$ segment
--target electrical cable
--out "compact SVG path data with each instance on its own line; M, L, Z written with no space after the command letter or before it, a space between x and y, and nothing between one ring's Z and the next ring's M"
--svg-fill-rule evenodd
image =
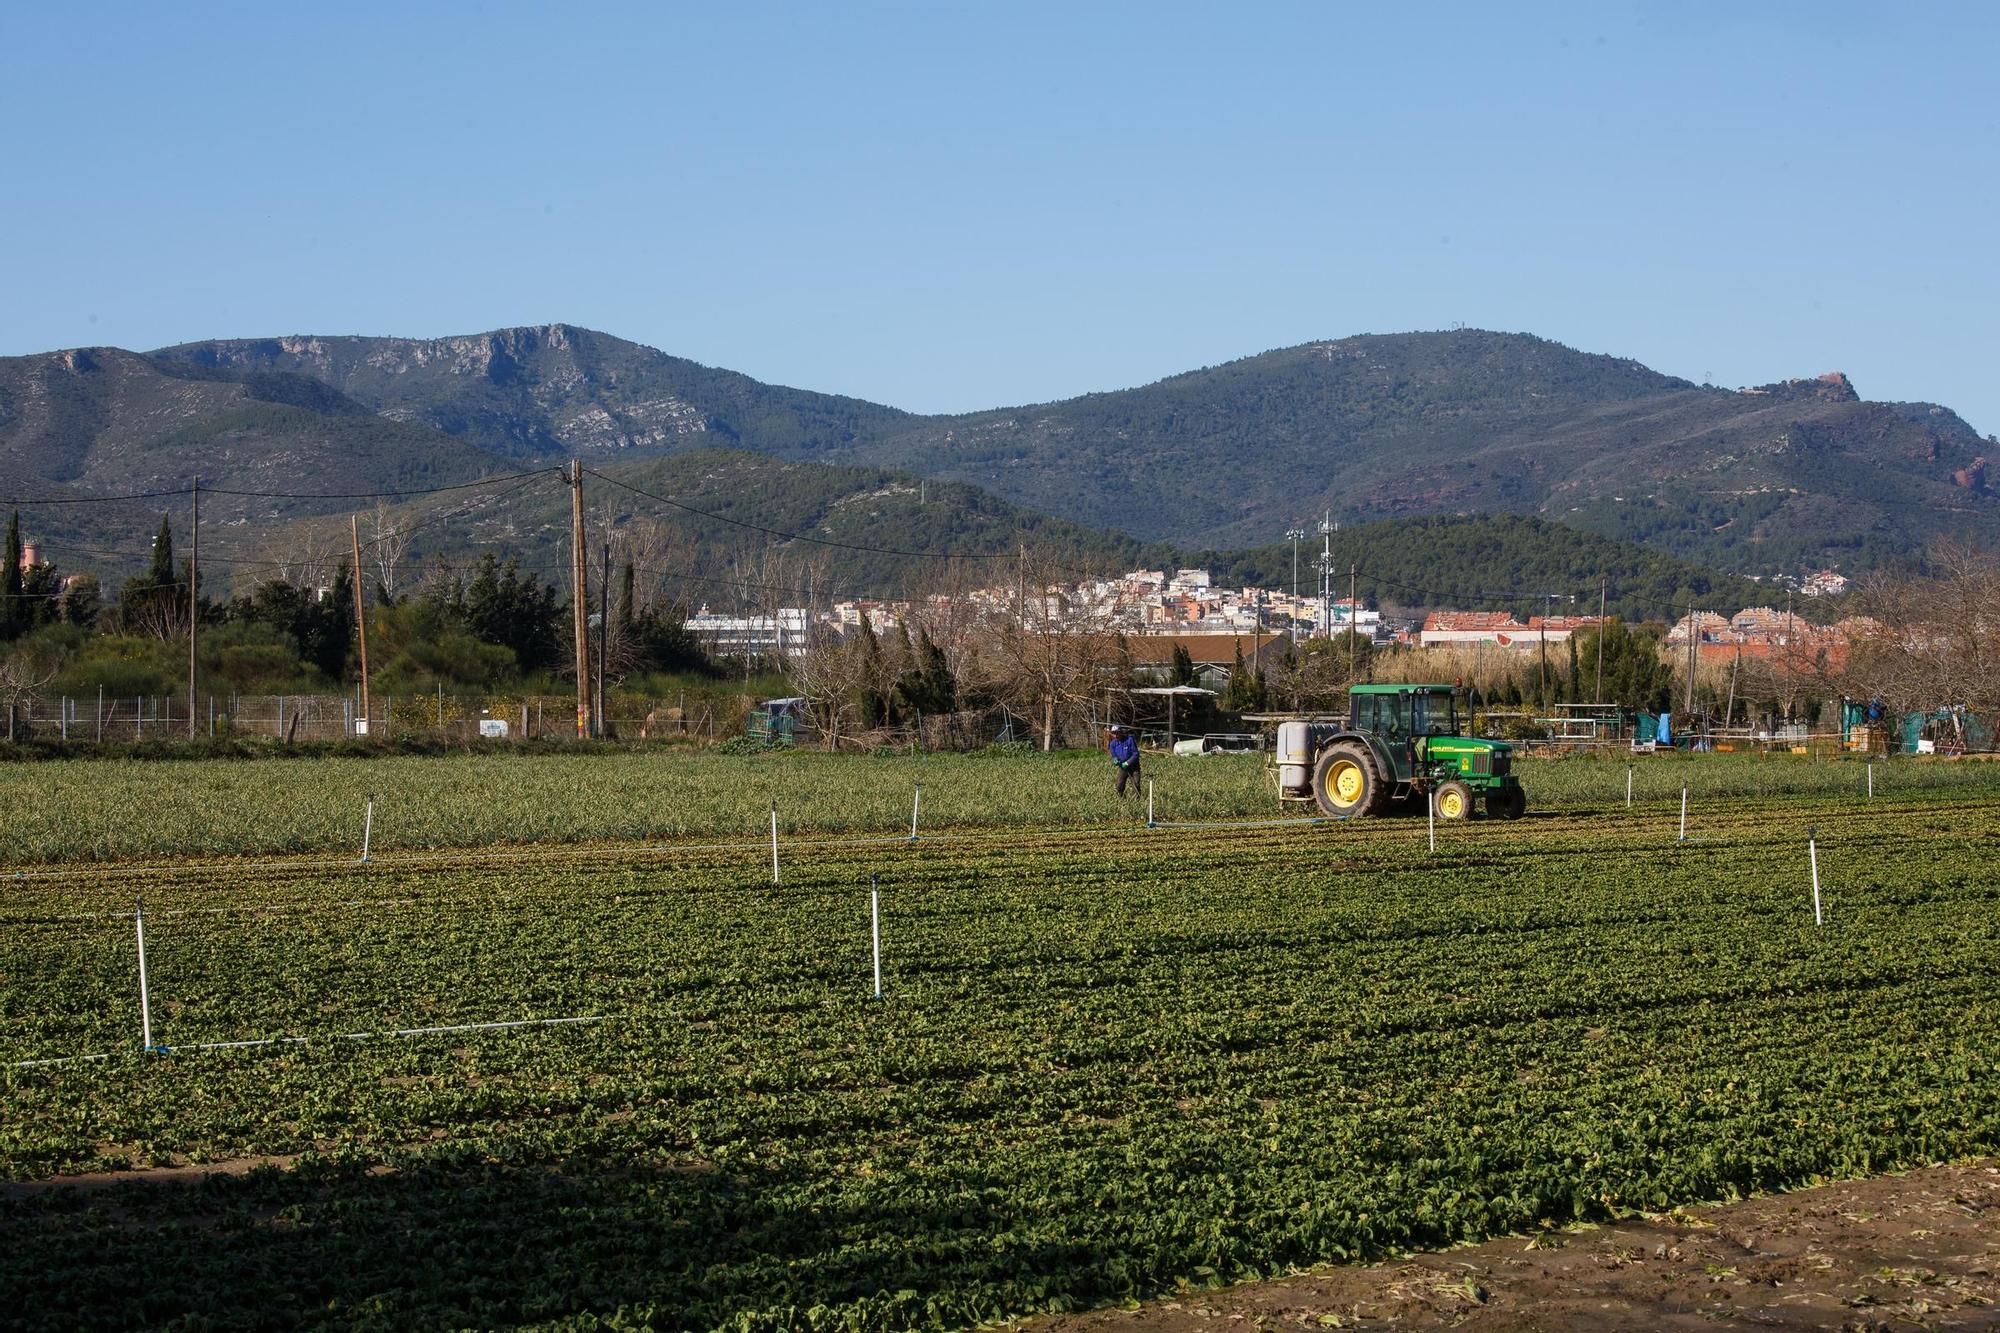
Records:
M311 493L245 490L204 486L200 488L202 493L240 497L297 500L325 500L394 499L475 489L517 480L562 475L561 468L544 468L522 473L509 473L468 482L428 487L414 487L372 492L336 493ZM191 485L170 490L160 490L104 496L48 497L19 497L0 499L0 506L40 506L124 502L161 498L184 498L195 488Z

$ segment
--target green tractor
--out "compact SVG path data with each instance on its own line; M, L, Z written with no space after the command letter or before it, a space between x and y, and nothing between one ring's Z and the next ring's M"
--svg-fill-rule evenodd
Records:
M1433 684L1371 684L1351 686L1349 714L1345 724L1288 720L1279 727L1276 759L1280 800L1313 801L1328 818L1343 819L1384 813L1395 805L1419 802L1434 794L1437 815L1446 819L1468 819L1482 800L1488 816L1517 820L1526 810L1525 795L1513 773L1511 744L1463 736L1453 687Z

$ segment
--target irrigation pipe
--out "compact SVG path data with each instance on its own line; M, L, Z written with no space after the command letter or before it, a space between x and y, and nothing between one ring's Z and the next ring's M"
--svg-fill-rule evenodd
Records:
M146 1049L162 1054L233 1049L261 1048L284 1045L305 1046L314 1042L359 1041L416 1037L471 1032L592 1024L611 1021L621 1015L593 1015L542 1019L518 1020L331 1034L321 1037L294 1036L152 1047ZM112 1059L110 1052L76 1056L14 1062L10 1067L15 1069L54 1066Z

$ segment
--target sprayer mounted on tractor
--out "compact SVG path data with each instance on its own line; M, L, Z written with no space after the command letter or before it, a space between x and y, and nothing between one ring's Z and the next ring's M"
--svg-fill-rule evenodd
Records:
M1384 813L1394 805L1435 799L1436 814L1445 819L1467 819L1481 800L1489 816L1512 820L1526 812L1525 795L1512 771L1512 746L1506 742L1463 736L1454 688L1435 684L1367 684L1350 688L1348 717L1342 722L1285 721L1278 728L1276 761L1280 801L1314 801L1323 814L1336 820Z

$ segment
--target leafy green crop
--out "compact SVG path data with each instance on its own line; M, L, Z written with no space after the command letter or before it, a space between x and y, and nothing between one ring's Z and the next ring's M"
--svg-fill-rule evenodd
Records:
M0 882L0 1164L9 1177L281 1155L296 1162L187 1188L147 1185L0 1196L0 1284L25 1325L468 1326L553 1323L710 1328L943 1328L1616 1213L2000 1149L2000 798L1953 793L1709 803L1681 847L1668 806L1619 807L1444 828L1431 856L1420 819L1256 829L946 830L918 842L801 847L776 888L755 849L539 847L437 860L392 852L370 866L292 860L81 868ZM156 1037L175 1053L139 1054L130 896L145 890ZM348 1031L603 1014L594 1026L344 1041ZM869 1001L869 877L882 880L887 999ZM1803 838L1816 824L1829 921L1813 927ZM196 1042L303 1036L305 1045L196 1052ZM10 1062L93 1052L111 1059L23 1070Z
M797 751L744 755L669 750L586 754L497 754L254 761L79 760L0 766L0 866L76 860L317 852L358 853L366 797L376 796L373 847L383 850L620 840L729 840L766 836L773 802L785 834L907 831L914 785L923 783L922 828L928 831L993 825L1100 825L1136 819L1144 806L1114 799L1109 761L1091 752L880 756ZM1805 794L1862 798L1866 779L1859 762L1814 762L1788 757L1702 755L1634 760L1638 802L1677 801L1683 782L1691 785L1699 816L1717 798ZM1147 757L1146 775L1158 787L1160 820L1270 818L1280 813L1261 761L1256 756ZM1523 761L1520 770L1532 810L1623 808L1627 763L1620 758ZM1883 797L1945 791L2000 793L2000 765L1900 760L1877 767L1876 790Z

